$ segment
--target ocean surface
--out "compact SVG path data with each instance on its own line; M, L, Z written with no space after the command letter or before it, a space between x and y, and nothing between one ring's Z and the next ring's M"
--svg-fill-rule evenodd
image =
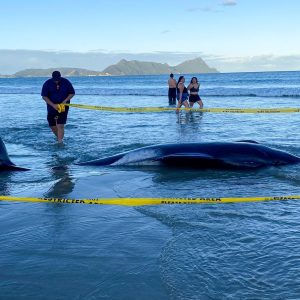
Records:
M210 299L300 299L300 202L296 200L285 201L208 205L176 205L136 207L8 202L0 201L0 299ZM171 112L151 113L117 113L70 108L64 146L58 145L48 127L46 119L46 106L40 95L41 87L46 78L1 78L0 83L0 135L5 143L12 161L18 165L30 168L27 172L5 172L0 174L0 195L42 197L85 198L118 197L238 197L300 195L300 164L254 170L212 170L170 169L157 166L122 167L105 167L77 166L77 162L99 158L144 146L165 143L253 140L300 156L299 113L281 114L178 113ZM197 74L201 84L200 93L205 107L264 108L300 107L300 72ZM168 106L166 82L169 76L131 76L127 77L94 77L70 78L77 92L72 103L119 107ZM193 75L186 75L187 83Z

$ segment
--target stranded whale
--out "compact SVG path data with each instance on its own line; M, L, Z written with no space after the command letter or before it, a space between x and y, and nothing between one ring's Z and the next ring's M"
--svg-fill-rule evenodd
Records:
M258 168L266 166L273 166L297 163L300 163L300 158L289 153L262 145L256 142L248 141L228 142L190 143L180 144L163 144L145 147L107 157L100 159L78 163L78 165L93 165L102 166L109 165L114 166L163 164L161 165L201 168Z
M29 169L17 166L10 160L4 143L0 136L0 171L11 170L18 170L22 171L29 170Z

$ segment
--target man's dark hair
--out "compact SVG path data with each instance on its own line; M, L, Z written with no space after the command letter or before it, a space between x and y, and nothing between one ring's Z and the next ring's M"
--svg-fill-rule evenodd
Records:
M173 73L171 73L170 76L172 79L174 77Z
M60 81L61 77L61 73L58 71L54 71L52 74L52 79L55 81Z

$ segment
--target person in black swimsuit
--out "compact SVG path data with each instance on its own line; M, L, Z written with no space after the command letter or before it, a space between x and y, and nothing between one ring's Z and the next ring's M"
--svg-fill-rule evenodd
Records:
M178 112L180 107L183 105L186 107L184 108L189 108L188 101L188 93L187 89L184 84L185 80L184 76L180 76L178 80L177 87L177 97L178 103L176 112Z
M199 91L200 85L198 82L198 81L197 77L192 77L191 81L187 88L190 94L189 99L189 103L190 107L194 107L193 106L196 101L199 105L200 109L204 108L203 107L203 103L199 95Z

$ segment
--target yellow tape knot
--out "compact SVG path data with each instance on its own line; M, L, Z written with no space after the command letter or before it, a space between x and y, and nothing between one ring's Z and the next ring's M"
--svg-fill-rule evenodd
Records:
M66 112L65 111L65 105L63 104L59 104L58 103L57 108L58 113Z

